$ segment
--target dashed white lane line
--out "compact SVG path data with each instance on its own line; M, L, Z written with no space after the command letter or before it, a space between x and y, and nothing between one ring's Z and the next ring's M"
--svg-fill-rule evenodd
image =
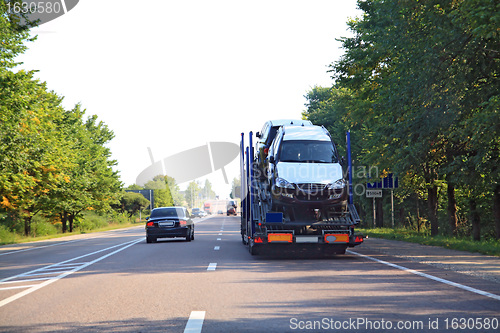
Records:
M202 328L205 316L206 311L192 311L189 318L185 328L184 333L198 333L202 331Z
M486 296L500 301L500 296L498 295L487 292L474 288L457 283L431 275L395 264L381 260L365 255L349 250L346 251L350 253L385 265L386 265L423 277L442 283L462 289L468 291L484 296Z
M220 250L220 246L215 246L214 249L216 251Z
M217 241L221 241L221 238L217 238Z
M220 236L223 234L221 233L217 234Z
M207 268L207 271L215 271L216 269L217 263L210 263Z

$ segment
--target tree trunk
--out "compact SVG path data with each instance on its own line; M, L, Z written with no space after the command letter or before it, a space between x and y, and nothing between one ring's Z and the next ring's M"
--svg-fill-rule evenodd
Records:
M416 207L416 216L417 228L417 232L420 233L420 211L419 198L417 194Z
M62 225L62 233L66 233L67 229L67 212L62 212L61 214L60 212L60 217Z
M497 239L500 239L500 185L496 185L494 192L493 201L493 211L495 224L496 236Z
M384 219L383 208L383 198L376 198L376 211L377 209L376 218L376 226L379 228L383 228L384 226L384 222L383 224Z
M478 212L477 211L477 205L475 199L470 199L470 216L472 227L473 240L478 241L480 241L480 217Z
M30 213L29 215L24 217L24 230L25 236L29 236L31 232L31 223L32 217Z
M455 189L453 184L452 183L448 183L447 196L448 194L448 208L449 222L451 229L453 235L456 236L457 234L457 206L455 196Z
M437 215L438 207L438 200L437 195L438 191L437 186L433 185L428 188L428 211L431 228L431 236L436 236L439 232Z
M73 232L73 228L74 216L76 215L72 214L70 214L68 215L69 227L69 232Z
M404 206L401 206L399 210L399 214L400 226L404 226L405 220L405 210Z

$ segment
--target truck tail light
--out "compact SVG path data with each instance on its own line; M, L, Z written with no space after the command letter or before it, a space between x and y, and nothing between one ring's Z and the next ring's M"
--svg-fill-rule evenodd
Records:
M259 237L256 237L254 242L257 243L263 243L263 239L262 238L258 236Z
M363 242L363 237L361 236L356 236L355 238L355 242Z
M263 151L266 156L268 155L269 149L270 148L264 148Z

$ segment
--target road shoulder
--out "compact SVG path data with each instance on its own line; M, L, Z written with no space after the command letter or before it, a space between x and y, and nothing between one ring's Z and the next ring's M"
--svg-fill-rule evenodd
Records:
M360 247L364 248L385 254L406 259L412 261L430 265L444 269L481 278L500 283L500 258L476 253L446 249L441 247L417 244L401 241L376 238L368 238Z

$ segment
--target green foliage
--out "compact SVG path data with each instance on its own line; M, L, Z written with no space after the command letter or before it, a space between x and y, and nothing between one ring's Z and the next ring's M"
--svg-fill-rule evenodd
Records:
M17 239L17 234L9 229L7 226L0 224L0 245L9 244L15 243Z
M359 8L364 11L363 16L348 23L355 36L341 39L346 52L340 60L330 66L336 82L333 88L314 87L307 95L308 102L304 116L318 124L324 124L338 143L347 128L354 139L353 154L356 158L355 164L378 167L381 177L390 172L397 174L403 189L397 192L397 199L404 201L413 196L426 200L425 214L430 223L432 235L436 235L441 227L438 222L439 210L445 204L439 197L450 183L459 193L467 193L465 202L459 202L458 213L470 219L475 239L479 238L479 229L492 223L491 205L499 185L500 126L499 105L500 40L497 27L500 18L498 2L487 0L465 1L461 0L401 1L370 0L358 2ZM500 237L500 220L496 217L497 237Z
M199 207L201 203L199 199L201 198L200 194L202 189L198 183L194 181L193 181L191 182L190 182L185 192L185 199L189 208L191 209L195 207Z
M150 205L150 200L145 199L143 195L139 193L129 192L124 192L120 201L122 211L127 213L129 217L131 217L140 210L145 208Z
M112 168L117 162L110 159L111 153L106 145L114 136L113 132L95 116L83 119L85 111L77 104L73 110L67 111L61 106L62 98L55 93L47 90L46 85L33 78L33 72L12 72L16 64L14 58L26 49L24 43L33 39L29 38L29 28L34 25L21 14L17 15L6 12L6 3L0 0L0 171L0 209L11 214L13 220L23 220L25 236L33 233L48 233L53 232L41 224L33 226L38 230L31 230L33 218L40 213L53 218L59 216L62 223L62 231L65 232L67 221L71 232L73 221L78 218L80 213L87 209L106 211L118 202L121 184L117 173ZM12 228L17 230L19 226L15 222Z
M86 232L97 229L105 227L109 225L109 220L106 215L102 215L92 212L85 212L82 217L82 218L75 222L75 228L82 232Z
M13 11L9 13L7 10L7 6L5 1L0 1L0 68L12 68L19 64L14 61L15 57L24 52L28 48L25 44L26 41L33 41L37 38L30 38L29 31L30 28L36 26L35 22L27 21L27 15L21 13L17 14ZM22 2L20 1L14 1L17 2Z
M174 206L174 202L168 178L170 177L159 175L154 177L152 181L147 182L144 186L145 189L153 190L154 196L154 207L152 208L163 207Z

